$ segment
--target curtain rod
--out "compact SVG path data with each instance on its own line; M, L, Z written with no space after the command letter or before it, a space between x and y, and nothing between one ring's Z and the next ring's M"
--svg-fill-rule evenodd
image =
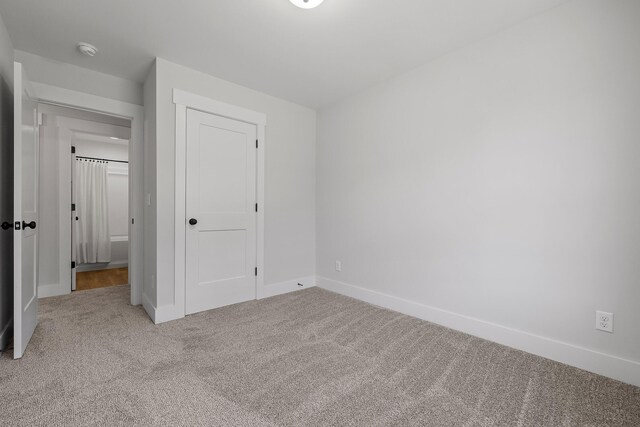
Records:
M99 161L111 162L124 163L128 164L129 163L128 161L116 160L100 158L89 157L81 156L76 156L76 160L77 159L94 160Z

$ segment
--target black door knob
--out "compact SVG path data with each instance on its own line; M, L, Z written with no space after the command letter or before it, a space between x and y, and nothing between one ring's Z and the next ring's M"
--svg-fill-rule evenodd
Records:
M13 228L13 224L5 221L3 221L0 227L4 230L9 230L7 229Z
M36 222L34 221L30 221L32 222L27 223L24 221L23 220L22 225L23 229L29 228L34 229L36 228Z
M191 218L189 221L190 226L191 225L195 225L197 224L197 220L195 218Z

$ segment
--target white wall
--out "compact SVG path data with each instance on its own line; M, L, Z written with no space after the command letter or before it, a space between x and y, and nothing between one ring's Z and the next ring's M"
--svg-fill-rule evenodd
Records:
M5 82L9 87L13 88L13 79L14 55L15 57L13 46L5 25L1 16L0 17L0 75Z
M144 211L144 261L143 269L144 273L143 294L143 305L150 316L155 319L154 309L157 305L156 278L156 260L157 256L156 241L156 231L157 227L156 214L156 164L156 93L157 89L156 80L156 67L155 60L150 69L144 84L144 188L143 192L145 196Z
M157 191L152 196L152 203L156 203L157 233L157 307L172 306L174 302L174 251L175 167L175 107L172 100L174 88L267 114L266 139L265 242L265 285L291 282L295 288L297 280L315 275L315 154L316 114L313 110L227 82L211 76L158 58L156 62L156 90L157 104L155 158Z
M320 285L386 305L393 305L467 331L640 385L640 165L640 1L575 0L519 25L368 90L318 113L317 267ZM594 330L596 309L615 312L615 334L608 334ZM335 260L342 261L342 272L335 271Z
M73 144L76 148L76 155L79 156L101 158L127 162L129 153L128 140L121 140L114 142L106 142L100 138L100 140L94 139L89 139L84 135L76 135L73 139ZM109 166L123 166L127 169L126 163L114 163Z
M38 284L39 296L49 296L48 289L57 288L61 282L60 247L60 218L61 214L60 203L61 184L59 179L61 163L59 159L60 153L64 148L59 139L57 126L44 126L40 129L39 196L38 247L39 252L38 265ZM64 292L69 292L71 288L69 269L69 280L64 280L69 286ZM67 216L69 222L71 213L69 208ZM71 154L67 150L69 161ZM69 248L69 259L70 263L70 246Z
M0 223L4 221L13 222L13 74L14 50L4 23L0 16L0 184ZM13 316L13 232L0 230L0 351L4 349L12 334L10 327Z
M111 268L126 267L128 263L128 226L129 212L128 201L129 169L127 163L109 162L108 167L107 185L108 189L108 216L111 245L111 263L80 264L77 271L84 271ZM76 148L76 156L100 158L114 160L128 161L129 149L127 142L107 142L83 139L76 137L72 143Z
M140 83L69 64L56 61L23 51L15 50L16 61L23 63L31 81L59 87L135 104L143 105L143 91Z

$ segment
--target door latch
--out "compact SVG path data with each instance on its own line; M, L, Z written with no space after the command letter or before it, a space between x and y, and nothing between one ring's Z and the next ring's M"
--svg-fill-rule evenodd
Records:
M28 223L24 221L23 220L22 225L23 229L29 228L34 229L36 228L36 222L34 221L32 221Z

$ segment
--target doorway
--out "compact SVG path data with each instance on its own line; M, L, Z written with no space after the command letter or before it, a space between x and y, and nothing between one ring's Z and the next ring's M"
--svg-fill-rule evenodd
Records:
M144 110L142 106L38 83L34 83L34 88L37 93L37 98L41 105L47 105L67 107L75 111L87 113L98 113L112 119L125 119L130 123L129 158L129 234L129 267L128 275L131 288L131 305L140 305L143 301L143 282L144 262L143 257L144 199L143 171L144 155ZM40 293L39 296L61 295L70 292L69 287L62 289L58 288L55 293ZM68 200L60 201L62 207L71 206L70 196ZM70 187L71 180L70 175L67 181Z
M118 127L111 125L104 128L105 133L98 134L79 132L75 132L72 139L71 158L72 177L71 194L72 198L71 227L71 240L72 290L84 290L128 284L129 237L128 230L128 191L129 172L128 151L129 137L126 126Z
M131 136L131 120L88 111L46 104L39 104L40 138L40 192L41 218L39 250L42 255L38 267L40 296L62 294L77 290L83 290L129 283L128 270L130 246L129 237L129 143Z

